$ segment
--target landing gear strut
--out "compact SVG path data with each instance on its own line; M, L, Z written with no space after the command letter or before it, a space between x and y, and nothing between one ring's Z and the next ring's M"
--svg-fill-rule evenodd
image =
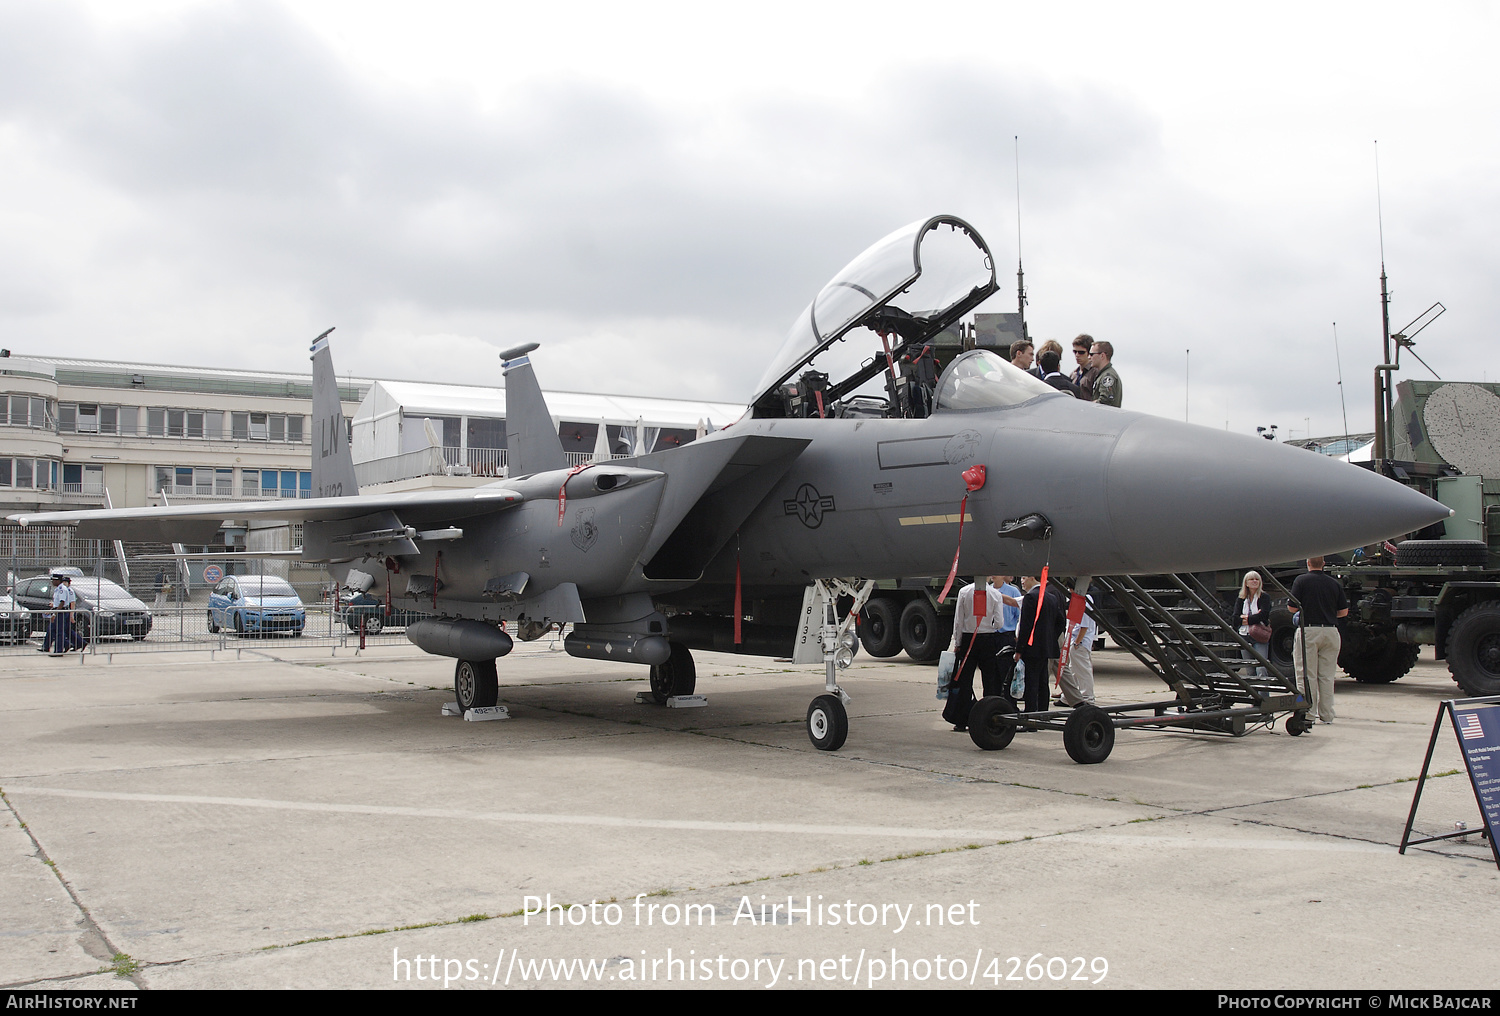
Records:
M856 641L852 630L856 619L875 587L875 582L856 579L818 579L815 583L822 620L819 636L825 668L825 694L816 697L809 706L806 716L806 727L809 738L815 749L834 752L844 745L848 732L847 704L850 698L836 683L837 670L847 668L852 662ZM853 597L853 604L841 623L838 617L838 599L842 596Z

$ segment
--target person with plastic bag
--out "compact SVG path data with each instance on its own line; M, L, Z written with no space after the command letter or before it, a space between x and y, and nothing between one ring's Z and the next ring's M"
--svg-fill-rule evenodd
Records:
M982 585L976 582L965 585L956 596L953 641L949 647L955 658L954 675L947 687L947 699L942 716L957 731L967 731L969 712L974 704L973 681L975 669L980 671L984 696L1007 694L997 664L1006 605L1019 607L1019 599L997 588L991 577L985 577Z

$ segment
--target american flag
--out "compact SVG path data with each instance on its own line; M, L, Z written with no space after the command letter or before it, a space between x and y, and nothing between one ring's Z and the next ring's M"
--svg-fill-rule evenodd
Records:
M1484 733L1477 713L1464 713L1458 715L1458 726L1463 739L1484 738Z

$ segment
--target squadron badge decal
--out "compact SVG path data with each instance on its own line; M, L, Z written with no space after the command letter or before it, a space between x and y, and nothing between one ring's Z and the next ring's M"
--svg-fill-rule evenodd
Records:
M964 430L953 436L946 444L944 450L944 457L948 464L955 465L966 462L976 456L981 439L981 434L976 430Z
M595 510L592 506L579 509L576 522L571 531L571 539L574 546L582 552L587 553L598 539L599 530L594 520Z
M835 511L835 500L832 496L820 495L816 487L811 484L805 483L799 487L795 498L784 500L784 514L789 515L796 515L806 527L814 529L821 525L825 513Z

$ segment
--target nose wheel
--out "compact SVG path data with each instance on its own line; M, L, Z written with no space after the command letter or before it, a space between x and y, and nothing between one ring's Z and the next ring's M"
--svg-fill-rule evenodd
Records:
M813 699L806 714L806 729L811 742L818 750L835 751L844 745L848 732L848 718L846 709L838 696L825 694Z

